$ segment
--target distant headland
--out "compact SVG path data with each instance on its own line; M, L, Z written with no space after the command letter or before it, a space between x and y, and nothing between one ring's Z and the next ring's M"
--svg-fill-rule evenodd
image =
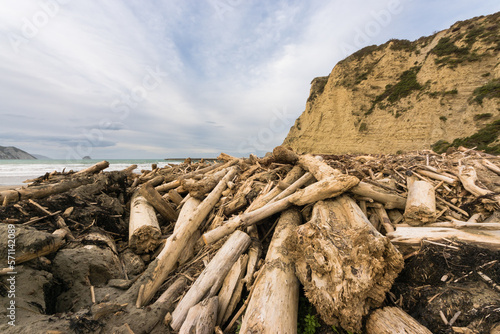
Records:
M0 146L0 159L5 160L10 160L14 159L23 160L30 160L37 159L36 157L18 148L11 146L6 147L2 146Z

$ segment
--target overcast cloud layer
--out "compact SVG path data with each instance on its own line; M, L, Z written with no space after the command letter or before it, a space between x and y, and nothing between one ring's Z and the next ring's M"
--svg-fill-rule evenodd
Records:
M250 153L263 154L282 142L292 124L304 109L311 81L314 77L328 75L336 63L361 47L383 43L392 38L413 40L448 27L456 21L500 11L499 0L483 1L455 0L327 1L323 0L295 1L191 0L179 1L109 0L105 1L63 0L25 1L4 1L0 14L0 146L17 146L29 152L65 159L89 155L95 158L127 158L212 157L224 152L238 156L246 156Z

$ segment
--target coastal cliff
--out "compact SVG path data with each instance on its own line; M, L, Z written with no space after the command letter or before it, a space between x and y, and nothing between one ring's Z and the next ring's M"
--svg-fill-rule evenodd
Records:
M455 23L448 29L412 42L405 40L391 40L380 46L369 46L360 50L338 63L327 77L314 78L305 110L292 127L283 144L291 147L299 153L337 154L352 153L392 153L431 148L437 151L443 151L451 145L475 146L493 153L500 153L498 134L500 130L500 13Z
M15 159L28 160L37 159L34 156L22 150L12 146L4 147L5 146L0 146L0 160Z

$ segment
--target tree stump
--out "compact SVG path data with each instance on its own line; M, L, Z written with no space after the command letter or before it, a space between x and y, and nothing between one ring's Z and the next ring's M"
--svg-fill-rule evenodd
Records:
M306 295L328 325L340 325L345 329L356 332L360 332L362 325L362 317L368 314L371 308L379 307L385 298L385 295L404 266L403 257L387 238L376 231L356 203L347 196L342 196L337 199L317 202L314 207L311 220L298 228L295 235L287 242L296 266L296 274L304 286Z

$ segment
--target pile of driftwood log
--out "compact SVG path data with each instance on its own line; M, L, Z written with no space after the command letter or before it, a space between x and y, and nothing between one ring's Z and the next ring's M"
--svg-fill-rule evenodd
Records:
M267 157L235 158L221 153L217 163L185 161L181 164L134 173L135 166L116 172L103 172L109 164L104 161L80 172L50 173L30 181L29 186L0 192L1 235L12 235L16 246L9 248L7 237L0 241L4 280L0 290L2 301L8 304L9 278L16 279L16 327L0 323L1 332L92 333L211 333L234 332L238 326L239 333L297 333L300 286L324 324L359 333L432 333L401 308L391 288L403 269L407 258L415 257L426 243L445 248L461 243L496 252L500 252L500 224L498 210L500 206L500 159L474 150L460 149L454 153L439 155L429 151L393 156L356 155L328 156L299 155L280 145ZM500 264L493 260L479 270L485 283L499 293ZM453 321L443 314L445 325L457 332L474 333L458 316ZM494 309L481 328L493 329L500 312Z

